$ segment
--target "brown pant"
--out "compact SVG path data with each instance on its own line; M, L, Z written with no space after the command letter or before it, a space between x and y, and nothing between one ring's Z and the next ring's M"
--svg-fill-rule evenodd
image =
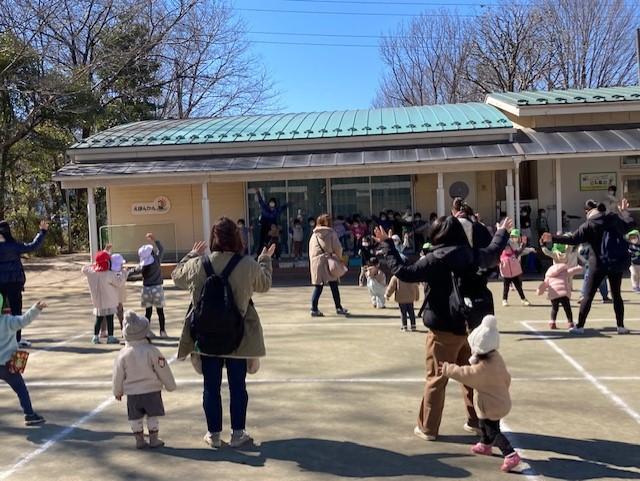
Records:
M438 362L444 362L455 363L459 365L469 365L468 359L471 355L471 350L467 341L467 337L446 332L429 330L426 340L426 382L417 425L428 435L437 436L439 431L444 406L446 386L449 379L438 373ZM472 425L478 425L478 418L473 403L473 389L461 385L467 418Z

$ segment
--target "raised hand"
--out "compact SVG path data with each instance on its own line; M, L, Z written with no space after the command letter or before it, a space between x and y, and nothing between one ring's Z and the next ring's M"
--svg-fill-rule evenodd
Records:
M505 229L509 234L513 228L514 224L512 219L510 217L506 217L503 221L498 224L498 229Z
M264 247L261 253L261 256L265 256L271 257L274 255L276 248L276 244L272 244L267 248L268 247Z
M113 248L113 245L111 243L107 243L105 247L105 251L109 252L110 254Z
M145 237L146 239L152 242L155 240L154 234L150 232L145 235Z
M39 225L40 230L48 231L50 224L51 223L47 220L41 220L40 224Z
M552 234L548 232L546 232L542 234L540 241L541 244L551 242L552 240Z
M629 206L630 205L628 200L625 198L623 198L618 206L619 210L622 212L628 210Z
M40 300L36 303L36 307L41 311L48 307L48 305L44 299Z
M392 230L389 230L389 232L386 232L381 226L377 226L374 230L374 238L380 243L381 243L389 239L393 234L392 235Z
M203 241L199 241L194 244L192 251L198 254L199 255L204 255L206 248L206 243Z

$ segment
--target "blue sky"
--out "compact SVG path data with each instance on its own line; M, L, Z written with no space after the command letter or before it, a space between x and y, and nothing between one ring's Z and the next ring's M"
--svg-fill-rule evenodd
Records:
M480 4L478 0L455 1L431 0L401 0L397 2L377 0L346 1L340 2L313 0L234 0L233 4L239 16L245 20L254 52L261 56L280 93L279 110L290 112L367 108L371 107L383 69L377 46L377 38L357 38L290 35L276 35L256 32L376 36L387 33L401 22L425 10L451 7L466 13L474 10L469 4ZM291 45L269 44L260 42L290 42L371 45L366 47ZM280 10L323 12L363 12L379 14L366 16L350 15L286 13ZM280 12L250 11L250 9L276 10Z

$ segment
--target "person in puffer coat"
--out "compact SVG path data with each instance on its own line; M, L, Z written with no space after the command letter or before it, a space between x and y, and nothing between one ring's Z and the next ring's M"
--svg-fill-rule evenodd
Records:
M572 311L570 303L572 288L571 281L572 277L582 271L582 266L577 266L571 267L566 263L558 262L550 267L546 272L544 281L538 287L537 294L542 295L548 291L548 297L552 305L549 325L550 329L557 329L556 322L559 307L561 304L567 317L569 329L574 327ZM554 246L554 251L561 249ZM563 258L559 255L558 260Z
M526 298L522 286L522 277L523 271L520 262L521 257L535 251L535 249L526 247L526 241L521 237L519 229L512 229L508 244L503 251L500 257L500 274L503 278L503 295L502 306L508 306L508 297L510 285L513 284L521 299L522 305L529 306L530 304Z

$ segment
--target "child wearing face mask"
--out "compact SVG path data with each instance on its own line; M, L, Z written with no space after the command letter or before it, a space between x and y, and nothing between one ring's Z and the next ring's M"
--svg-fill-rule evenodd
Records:
M375 257L369 260L369 264L366 270L367 285L373 308L384 309L385 307L386 276L379 266L379 260Z
M358 255L361 260L361 269L359 277L359 286L362 287L366 286L367 279L366 274L367 267L371 259L375 257L374 249L371 237L366 235L362 240L358 251Z
M634 229L627 234L627 241L630 243L628 248L631 258L630 272L632 288L634 292L640 292L640 231Z
M521 299L522 305L527 306L531 305L524 295L522 287L522 276L523 272L520 261L521 257L535 251L535 248L526 248L519 229L513 229L511 232L509 242L503 251L500 257L500 273L503 278L503 295L502 306L508 306L508 297L510 285L513 284Z
M570 304L570 300L572 289L572 285L571 280L574 275L582 271L582 267L576 265L572 267L567 264L567 246L563 244L554 244L551 251L554 255L554 263L546 272L544 281L538 287L537 294L542 295L548 291L548 297L551 302L552 306L549 324L550 329L557 329L556 322L559 306L562 305L566 315L569 329L574 327L572 312Z

